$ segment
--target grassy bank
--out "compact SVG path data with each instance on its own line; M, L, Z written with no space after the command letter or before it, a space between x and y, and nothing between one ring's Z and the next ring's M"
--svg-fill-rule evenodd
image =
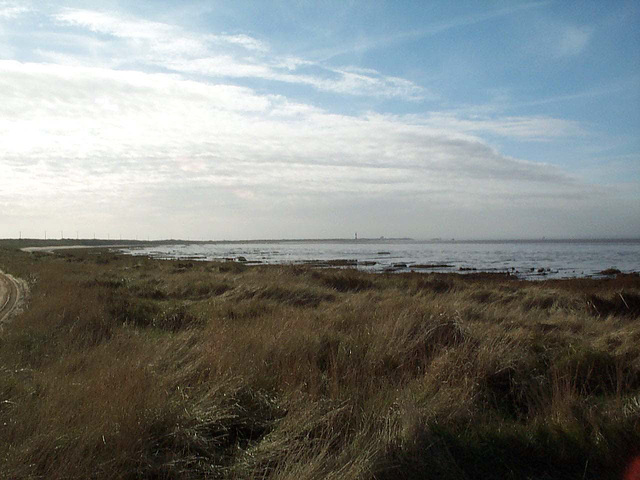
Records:
M118 256L106 251L80 251L51 255L0 250L0 268L29 281L32 289L28 307L0 337L0 478L131 478L418 479L619 479L626 463L640 451L640 277L623 274L611 279L525 282L498 275L413 274L375 275L349 270L317 270L301 267L247 266L237 263L175 262Z

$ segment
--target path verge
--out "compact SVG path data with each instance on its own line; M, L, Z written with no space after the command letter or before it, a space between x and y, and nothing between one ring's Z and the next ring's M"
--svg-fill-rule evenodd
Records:
M8 323L15 314L21 311L26 295L28 291L28 287L25 281L14 277L1 271L0 272L0 331L2 331L4 324Z

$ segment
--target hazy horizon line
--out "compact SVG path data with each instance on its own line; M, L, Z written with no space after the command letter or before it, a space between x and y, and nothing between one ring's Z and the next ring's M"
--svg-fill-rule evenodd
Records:
M454 237L433 237L425 238L403 237L386 237L361 237L357 238L347 237L301 238L252 238L238 239L198 239L162 238L158 239L108 238L75 238L69 237L57 238L11 237L0 238L0 241L17 241L58 242L104 242L108 244L123 243L191 243L195 244L210 243L260 243L269 242L273 243L282 242L329 242L333 241L346 242L423 242L445 243L460 242L623 242L627 241L640 242L640 236L634 237L512 237L477 238L467 237L458 238Z

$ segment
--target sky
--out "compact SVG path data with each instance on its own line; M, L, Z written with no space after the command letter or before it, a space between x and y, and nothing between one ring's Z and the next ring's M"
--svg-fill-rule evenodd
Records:
M529 238L640 238L640 3L636 1L411 2L407 1L220 1L214 0L94 1L0 0L0 237L60 238L241 239L316 238L390 237L480 239Z

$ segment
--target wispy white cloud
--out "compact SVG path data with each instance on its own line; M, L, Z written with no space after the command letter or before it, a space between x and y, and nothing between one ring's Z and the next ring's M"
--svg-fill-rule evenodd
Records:
M511 158L503 155L471 133L475 130L529 128L523 118L517 121L526 127L508 127L508 122L473 126L471 120L442 122L428 117L379 115L349 116L333 114L312 106L292 103L280 96L260 95L246 88L189 81L173 75L0 61L0 129L5 139L0 147L1 164L12 173L12 182L4 188L3 195L13 195L34 183L45 189L63 177L72 179L56 186L57 193L75 194L107 188L119 196L122 191L141 192L148 183L219 189L232 196L241 191L263 199L277 192L278 197L338 192L381 195L407 194L423 195L448 190L463 199L492 192L526 196L533 192L544 192L549 196L588 193L567 174L553 167Z
M533 22L527 26L526 34L527 38L526 42L523 47L526 52L542 58L549 58L557 60L561 60L578 55L584 52L588 47L595 30L594 26L588 25L579 25L555 19L545 19L545 22L539 21Z
M199 74L214 77L250 78L288 83L307 85L319 90L348 95L403 98L409 100L422 99L427 93L425 89L406 79L383 75L374 70L360 71L352 67L340 68L331 67L304 59L290 56L281 56L271 51L266 43L248 35L194 35L176 26L128 17L113 13L73 9L66 9L53 17L61 24L80 27L89 31L110 35L124 41L127 45L118 47L118 55L103 55L113 57L117 56L123 64L137 63L156 66L187 74Z
M527 101L509 102L502 107L516 108L530 106L536 106L564 102L568 102L581 99L588 99L592 98L619 94L622 92L635 93L637 94L640 81L640 76L637 75L620 79L607 85L600 86L568 94L538 98L534 100Z
M32 10L25 2L5 1L0 1L0 19L14 19Z
M206 35L207 41L239 45L248 50L252 50L261 52L265 52L269 50L269 47L263 42L247 35L241 34L234 35Z
M434 23L419 29L403 31L389 35L365 37L357 40L357 42L332 48L317 50L311 53L312 57L325 61L343 54L352 53L360 53L379 48L384 48L408 41L416 40L420 38L441 34L451 30L480 23L531 9L548 5L550 1L538 1L516 5L476 14L463 16L446 21Z
M592 29L587 27L565 26L559 35L558 42L556 48L556 55L560 57L571 56L581 53L586 48L592 34Z
M130 19L123 16L97 11L66 8L60 13L55 14L54 17L57 21L69 25L75 25L85 27L94 32L107 33L111 35L124 38L137 39L159 40L170 36L175 29L171 26L163 23L137 19Z
M63 24L83 27L93 32L101 33L129 40L145 40L150 42L155 49L168 42L177 42L179 50L191 55L208 53L207 44L236 45L244 49L262 52L268 50L268 46L257 39L243 34L236 34L232 35L222 34L190 35L179 27L160 22L155 22L119 14L99 11L66 8L53 16L56 21Z
M473 133L486 133L515 139L540 141L586 134L578 122L545 116L504 116L468 115L444 112L431 114L425 120L430 125L446 128L457 131Z

